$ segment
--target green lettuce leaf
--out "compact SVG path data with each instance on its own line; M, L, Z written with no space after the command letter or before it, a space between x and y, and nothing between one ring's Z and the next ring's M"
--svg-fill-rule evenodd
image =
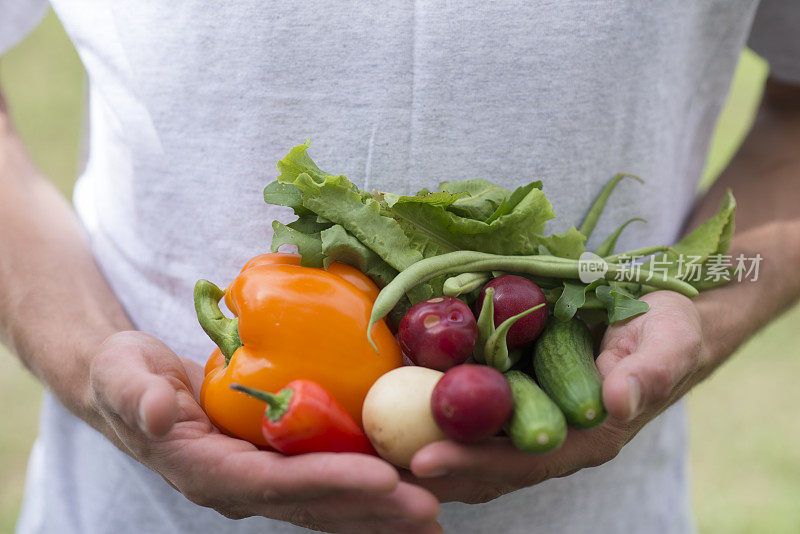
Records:
M539 243L546 248L548 254L571 259L578 259L585 250L586 237L572 225L569 230L561 234L554 234L539 238Z
M498 254L533 254L537 252L537 246L546 222L554 216L552 206L539 188L521 188L526 194L509 207L507 212L488 222L462 217L440 206L408 200L394 204L390 210L392 215L400 221L407 236L424 257L459 250L476 250Z
M365 246L354 236L348 232L340 225L334 225L321 232L321 246L322 252L325 257L324 263L326 268L330 263L336 261L353 266L373 279L379 287L385 286L397 275L397 271L390 266L371 250Z
M301 264L310 267L323 267L324 261L324 256L322 250L322 241L319 233L305 233L290 226L292 225L285 225L277 221L273 221L272 226L274 232L271 247L271 252L277 252L280 246L287 244L291 244L296 246L301 257Z
M397 221L383 214L380 203L368 195L363 195L355 185L342 175L335 176L320 170L306 153L307 145L301 145L294 148L278 165L281 174L277 177L280 183L288 183L298 188L302 195L302 205L325 219L343 227L395 269L399 271L422 259L422 254L413 247Z
M292 183L300 174L308 174L314 181L323 182L331 174L321 170L310 157L307 153L309 146L307 143L293 147L286 156L277 163L279 174L278 181L282 183Z
M535 181L515 189L508 197L504 199L491 216L485 222L490 224L501 217L510 214L526 199L527 199L533 190L538 189L541 193L542 187L541 181ZM555 217L555 215L548 200L549 210L549 215L545 220ZM541 226L540 233L544 230L544 225ZM543 193L541 197L547 200Z
M439 185L439 191L461 196L450 204L448 210L462 217L469 218L485 222L512 193L507 189L482 179L444 182Z
M322 231L332 226L331 222L322 220L318 217L314 215L310 215L306 216L301 216L296 220L286 225L287 226L292 229L307 234L318 234Z
M265 188L263 193L265 202L269 204L291 207L297 216L311 215L314 213L302 205L302 193L298 188L290 184L275 181L268 184Z
M422 190L414 196L408 196L389 193L379 193L388 208L390 208L399 203L407 202L428 204L441 207L449 207L462 195L458 194L453 194L446 192L431 192L427 190Z

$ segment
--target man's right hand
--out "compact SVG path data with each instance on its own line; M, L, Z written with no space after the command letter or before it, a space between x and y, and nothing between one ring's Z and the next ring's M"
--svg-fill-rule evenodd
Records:
M120 332L106 339L98 349L91 362L89 402L102 420L98 425L108 438L125 452L156 472L194 503L214 509L229 518L260 516L286 521L311 529L333 532L440 532L441 528L435 521L439 507L438 500L429 492L415 485L400 481L397 470L385 461L367 455L319 453L291 457L259 450L253 444L221 434L211 423L197 402L203 371L198 364L175 355L164 343L141 332Z

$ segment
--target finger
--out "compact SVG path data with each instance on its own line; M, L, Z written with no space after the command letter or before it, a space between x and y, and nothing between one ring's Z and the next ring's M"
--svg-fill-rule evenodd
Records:
M700 357L699 337L689 328L674 328L669 325L641 329L634 342L629 343L628 354L619 351L619 343L604 351L597 357L598 366L605 375L603 385L603 399L606 409L611 416L624 421L631 421L643 412L648 413L661 410L669 403L681 386L697 369Z
M90 380L95 399L101 406L103 412L108 411L119 416L130 428L135 428L150 436L162 436L168 432L177 418L179 410L177 395L175 387L166 376L153 373L144 352L145 347L138 343L135 334L130 339L117 335L113 343L101 346L91 365ZM165 346L165 357L177 359Z
M153 467L173 482L183 493L196 502L212 507L240 504L250 507L266 504L290 503L323 497L345 491L359 491L367 493L388 494L397 488L399 476L395 468L384 461L368 455L356 454L317 453L288 457L275 453L258 450L249 443L220 434L211 434L200 440L191 440L187 447L178 449L169 455L153 455ZM190 463L193 469L185 469Z
M422 524L408 521L396 520L374 520L372 521L361 521L341 524L336 527L334 531L349 534L355 533L386 534L439 534L443 533L442 527L436 522Z
M191 390L196 401L200 404L200 393L205 376L203 367L193 361L186 358L181 358Z
M412 459L410 469L413 474L421 478L430 478L447 476L457 476L493 482L507 482L516 485L521 483L526 471L523 467L531 464L531 457L514 448L507 439L497 438L483 443L472 445L462 445L449 440L436 442L425 447L416 453Z
M395 491L399 482L399 475L395 468L383 460L367 455L352 453L319 453L288 457L279 457L278 468L268 474L270 487L279 494L290 494L296 498L310 498L343 491L358 491L385 494ZM246 464L241 468L248 469Z
M441 441L428 445L416 453L411 462L411 472L420 478L440 477L445 475L501 484L495 491L530 486L551 478L564 476L578 469L599 465L613 458L627 441L627 431L611 420L598 427L590 430L569 429L567 438L559 450L542 454L527 454L515 448L507 437L498 437L477 445L464 445L449 441Z
M381 495L359 492L343 492L301 502L288 502L280 504L263 504L256 506L240 503L230 508L232 517L244 517L254 515L260 515L293 523L308 528L333 532L373 532L375 529L365 530L365 524L391 524L392 528L383 527L379 532L406 532L410 524L427 531L437 531L435 520L439 510L439 502L433 495L424 489L411 484L402 483L390 494Z
M160 437L166 435L172 427L178 416L179 407L175 389L168 381L162 379L150 380L145 386L138 403L138 408L140 429L146 434L153 437Z
M346 528L341 531L345 533L360 532L381 534L385 533L390 534L441 534L444 532L442 526L437 522L424 523L424 524L406 521L394 520L386 521L380 520L361 523L360 522L351 528Z
M401 473L401 480L420 486L433 494L441 503L452 502L461 502L469 504L476 504L488 502L519 488L506 483L490 482L462 477L450 476L444 476L436 478L418 478L409 472Z
M439 501L428 491L418 486L404 482L399 484L392 493L384 495L366 494L359 492L351 492L341 493L314 501L304 508L315 517L334 518L335 522L356 522L393 520L419 524L427 524L435 521L439 512Z
M266 451L251 450L244 452L230 452L214 465L206 464L202 456L193 456L194 465L204 465L207 469L193 469L191 475L181 468L184 462L177 462L170 473L178 489L195 503L216 509L233 519L258 515L290 522L317 530L340 531L332 526L374 521L397 520L423 525L434 521L438 514L439 502L430 492L410 484L400 483L397 471L386 462L367 455L323 453L286 457ZM237 440L218 434L218 440ZM207 445L214 449L213 439L207 438ZM341 529L347 532L360 531L356 529Z

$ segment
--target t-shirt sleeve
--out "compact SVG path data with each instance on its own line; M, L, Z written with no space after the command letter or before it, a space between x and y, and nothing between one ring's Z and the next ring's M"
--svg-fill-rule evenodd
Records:
M800 0L762 0L755 16L749 40L748 46L769 62L772 76L785 81L800 84Z
M0 56L16 44L37 26L46 13L49 6L48 0L0 0Z

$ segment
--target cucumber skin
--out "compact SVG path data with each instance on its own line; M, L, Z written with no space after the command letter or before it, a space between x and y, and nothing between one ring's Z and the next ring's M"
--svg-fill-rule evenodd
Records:
M560 408L570 425L582 429L588 429L598 425L604 421L607 415L602 400L602 379L596 366L592 348L592 338L588 328L583 322L576 318L566 322L551 318L535 345L533 360L534 373L540 386ZM596 414L591 419L585 416L592 411Z
M504 373L511 388L514 401L514 409L511 417L505 428L513 444L521 451L531 454L548 452L559 448L565 440L567 433L566 419L560 409L534 381L523 372L514 370ZM543 435L549 439L544 443L538 441Z

